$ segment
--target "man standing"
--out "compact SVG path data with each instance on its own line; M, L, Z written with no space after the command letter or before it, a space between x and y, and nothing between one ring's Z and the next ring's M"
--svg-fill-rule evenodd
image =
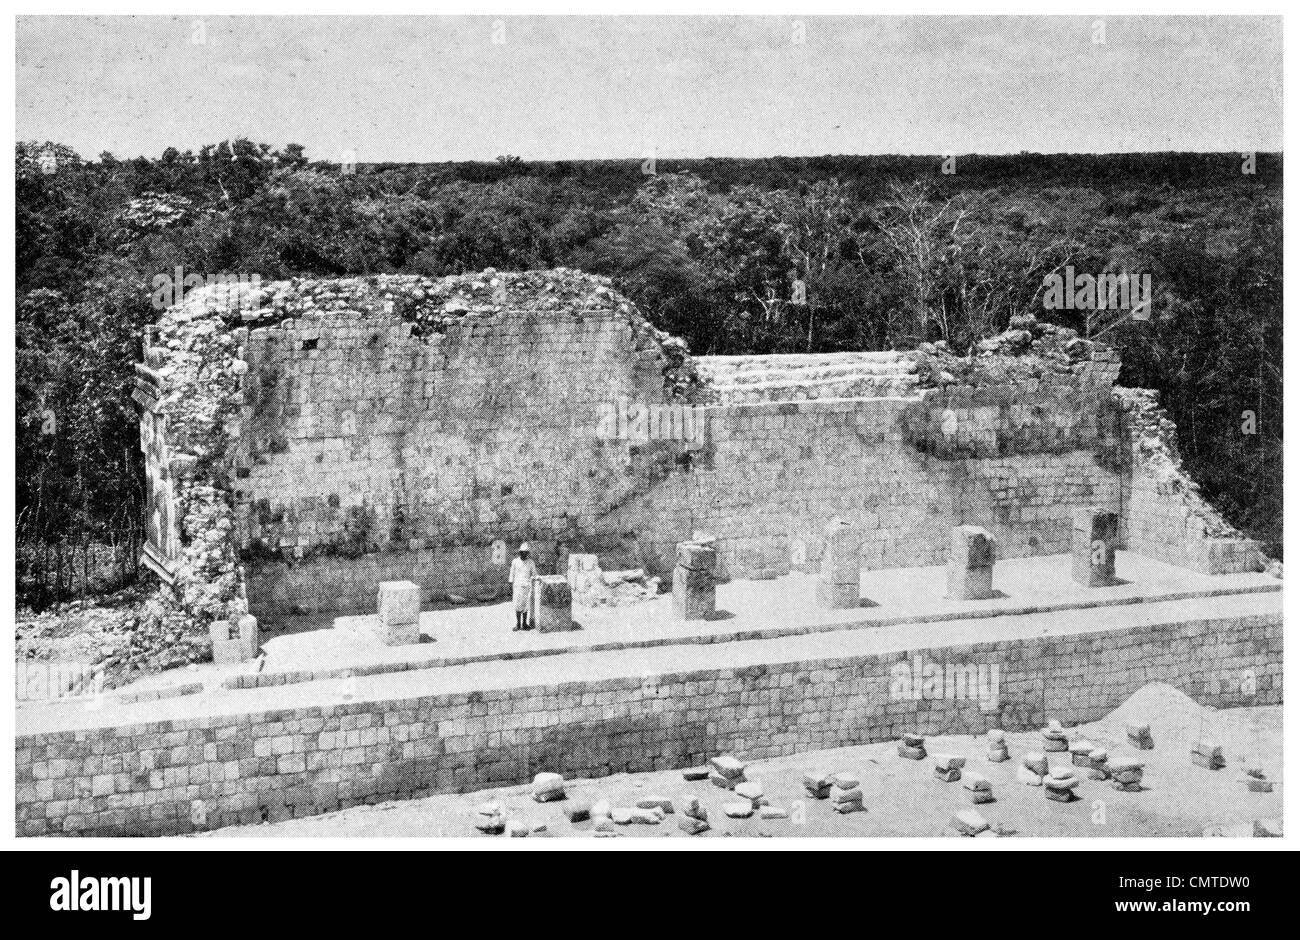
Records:
M529 543L525 542L519 546L518 555L510 564L509 579L512 586L516 623L514 631L527 630L531 629L528 619L528 609L531 597L532 581L537 574L536 565L530 557Z

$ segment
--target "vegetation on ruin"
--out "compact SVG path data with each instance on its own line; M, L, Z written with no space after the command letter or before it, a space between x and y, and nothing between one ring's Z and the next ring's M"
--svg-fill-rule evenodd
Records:
M376 165L345 168L309 159L302 149L237 140L182 153L171 147L156 159L85 159L60 144L19 144L17 151L17 529L20 599L37 606L129 582L142 544L143 473L136 410L130 398L142 327L156 320L159 278L242 274L263 280L400 273L440 276L494 268L504 271L566 266L608 276L657 327L684 338L696 354L748 354L904 348L942 340L959 356L1028 314L1117 346L1123 357L1122 385L1157 389L1179 431L1180 456L1207 496L1234 523L1280 557L1282 488L1281 263L1281 157L1261 154L1248 175L1239 154L958 157L956 174L944 175L935 157L846 157L660 161L649 176L640 161ZM1150 274L1153 287L1150 319L1043 308L1044 277L1068 266L1078 272Z

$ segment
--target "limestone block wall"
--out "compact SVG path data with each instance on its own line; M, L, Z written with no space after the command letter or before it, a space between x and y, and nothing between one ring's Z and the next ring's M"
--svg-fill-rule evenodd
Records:
M894 653L530 686L201 717L16 737L16 835L162 835L310 815L363 804L524 783L540 770L587 778L690 766L727 751L752 760L895 739L905 730L928 734L1033 730L1052 717L1069 724L1099 720L1147 682L1165 681L1210 707L1282 703L1282 627L1280 612L1182 623L1156 623L1123 629L901 651ZM892 668L918 658L927 663L998 666L998 707L988 710L971 697L903 699L891 690ZM1244 696L1241 676L1250 670L1255 694Z
M1219 574L1259 570L1263 559L1258 543L1246 538L1201 497L1196 483L1183 471L1178 454L1175 428L1158 404L1158 395L1151 390L1116 389L1116 399L1121 403L1125 462L1121 537L1127 547L1144 555L1207 574Z
M1096 504L1117 509L1120 491L1119 468L1106 465L1115 441L1115 411L1100 407L1101 399L1047 389L1019 390L931 392L909 398L815 401L707 407L708 437L688 471L674 473L647 493L622 506L612 518L619 530L636 530L643 563L657 572L671 569L673 544L699 529L717 537L723 566L731 576L764 577L786 573L802 559L812 568L820 558L820 529L835 515L862 528L861 564L870 569L943 564L953 524L984 524L999 538L1002 557L1048 554L1068 550L1072 508Z
M143 432L150 452L151 492L167 500L176 466L187 467L183 493L222 494L232 507L232 526L206 509L172 514L189 522L160 547L190 561L183 582L195 586L208 569L224 580L208 610L246 606L260 618L370 610L383 580L414 580L431 600L447 593L479 597L503 586L509 558L520 541L529 540L541 571L564 571L568 552L597 552L605 566L671 571L674 544L702 530L718 538L724 572L766 578L818 561L822 526L837 514L863 528L862 565L875 569L944 563L951 526L977 523L996 534L1003 558L1066 551L1073 508L1091 505L1120 513L1134 549L1201 570L1241 570L1254 545L1190 512L1184 476L1168 484L1169 456L1132 442L1136 410L1110 393L1119 362L1110 350L1056 333L1043 335L1071 352L1059 356L1021 330L1025 354L986 351L971 359L921 352L701 359L698 373L683 345L657 330L598 278L558 271L432 279L396 276L341 281L279 282L249 294L242 286L204 289L164 315L144 371L153 377Z
M544 571L564 545L583 535L583 547L615 548L618 534L599 524L603 513L670 472L685 445L622 439L600 426L614 401L664 402L662 352L613 309L586 311L506 311L464 320L439 333L413 336L412 324L392 315L332 311L248 333L246 349L248 376L235 468L238 527L252 608L276 612L369 609L380 580L411 579L433 595L499 586L518 542L529 540Z

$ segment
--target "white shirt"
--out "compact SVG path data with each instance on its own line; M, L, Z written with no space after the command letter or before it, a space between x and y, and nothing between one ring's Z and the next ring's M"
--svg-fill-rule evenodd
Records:
M517 557L512 560L510 568L509 579L512 585L517 587L530 585L532 579L537 573L535 562L530 557L526 560Z

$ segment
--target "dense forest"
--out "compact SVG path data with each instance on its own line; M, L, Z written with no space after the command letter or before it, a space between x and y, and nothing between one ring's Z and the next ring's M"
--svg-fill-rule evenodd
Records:
M34 605L115 587L133 578L142 536L143 474L136 413L130 395L142 328L156 317L154 279L177 272L280 278L406 272L440 276L474 270L567 266L608 275L658 326L685 338L697 354L719 354L905 348L942 338L959 352L1006 328L1013 314L1031 312L1117 346L1123 354L1122 384L1156 388L1178 426L1184 462L1218 509L1280 558L1282 491L1282 220L1280 155L1198 154L1037 155L942 158L882 156L530 163L505 155L493 163L344 165L309 160L302 148L237 140L149 159L84 158L57 143L18 144L16 192L17 546L20 601ZM1044 278L1066 271L1151 276L1150 317L1044 308Z

